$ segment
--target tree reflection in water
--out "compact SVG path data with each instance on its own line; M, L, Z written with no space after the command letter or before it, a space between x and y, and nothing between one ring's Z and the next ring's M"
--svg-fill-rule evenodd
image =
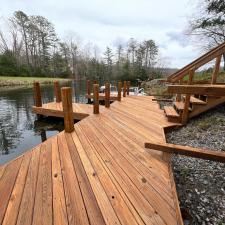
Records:
M63 129L63 120L50 119L36 120L37 119L36 115L32 113L32 106L34 105L33 92L32 87L28 88L20 88L14 89L4 88L0 88L0 164L4 163L20 155L25 151L32 148L43 141L47 139L47 138L56 134ZM42 98L44 103L49 102L54 100L53 95L53 86L43 86L42 89ZM85 87L84 89L85 82L83 82L81 86L78 84L74 84L75 87L76 85L77 91L73 93L77 95L74 100L78 101L85 102ZM79 91L82 90L82 93Z

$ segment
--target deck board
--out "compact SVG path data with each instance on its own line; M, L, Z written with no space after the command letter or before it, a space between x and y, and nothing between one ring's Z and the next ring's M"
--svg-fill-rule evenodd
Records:
M42 107L39 107L33 106L32 111L37 114L47 116L59 117L63 118L64 116L63 112L62 103L51 102L49 103L43 104ZM81 120L87 117L88 116L93 114L93 106L89 104L73 103L73 115L75 120ZM100 111L102 111L104 110L104 106L100 106Z
M169 160L165 160L163 153L144 148L144 143L152 141L159 142L166 142L163 128L178 125L168 121L156 102L152 102L152 97L130 96L125 98L120 102L114 102L109 109L102 109L98 115L93 115L91 105L74 105L74 113L87 113L86 118L74 125L75 129L72 133L62 132L44 142L32 150L28 151L21 157L0 167L0 221L4 224L92 224L165 224L178 225L183 224L180 213L174 181ZM45 110L59 117L63 116L61 105L56 103L43 104Z

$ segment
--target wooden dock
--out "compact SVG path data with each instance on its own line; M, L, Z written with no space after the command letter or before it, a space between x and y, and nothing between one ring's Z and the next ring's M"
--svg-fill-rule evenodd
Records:
M62 132L39 145L18 158L0 167L0 224L10 225L17 224L60 224L97 224L165 224L178 225L183 224L178 203L177 195L170 164L170 157L164 153L144 148L144 142L166 142L164 128L177 124L168 122L166 117L156 102L152 101L152 97L142 96L130 96L125 98L120 102L115 102L98 114L92 114L74 125L75 130L70 133Z
M118 95L116 94L111 94L110 96L110 100L113 101L118 100ZM88 99L93 99L94 97L93 93L89 94L87 94L84 96ZM105 94L103 93L99 93L99 100L105 100Z
M48 116L59 117L63 118L64 116L62 104L62 102L59 103L55 102L49 102L51 103L42 104L42 106L40 107L33 106L32 111L37 114L39 115ZM87 104L73 103L73 116L74 120L81 120L87 117L88 116L93 114L93 106L89 104ZM105 107L100 105L100 111L103 111Z

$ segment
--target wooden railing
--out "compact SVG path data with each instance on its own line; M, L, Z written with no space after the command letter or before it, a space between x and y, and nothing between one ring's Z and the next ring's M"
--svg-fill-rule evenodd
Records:
M180 80L189 73L190 69L194 68L196 70L207 63L216 58L215 75L213 81L215 82L219 69L219 67L222 55L225 51L225 41L224 43L220 45L208 52L202 56L195 60L191 63L179 70L173 74L172 74L167 78L168 82L173 82L171 83L177 82Z
M65 131L66 132L73 132L74 128L73 110L72 95L72 88L70 87L64 87L60 88L59 82L55 80L54 85L54 92L55 102L61 104L62 104L64 121ZM99 102L100 98L99 97L99 85L97 81L93 81L93 94L91 94L91 89L90 82L88 79L87 84L87 94L92 95L93 101L93 114L99 114L99 107L100 109ZM42 105L42 100L40 84L39 82L34 82L33 86L34 88L34 95L35 107L37 107L41 108L43 104ZM105 91L104 96L102 96L104 100L106 108L110 108L110 104L111 100L110 95L110 83L106 81L105 86ZM124 81L123 97L124 96L129 95L129 90L130 84L129 80L128 82ZM122 82L118 82L118 96L116 100L121 101L122 89ZM42 116L37 114L39 119L40 118Z
M184 108L181 117L181 122L182 124L186 124L188 119L189 113L190 101L191 95L195 94L199 94L201 93L191 92L192 90L196 91L196 87L195 89L189 88L189 90L187 87L197 83L194 80L195 71L200 67L204 65L214 59L216 59L216 60L213 72L211 78L208 82L204 82L212 85L217 84L217 78L219 73L221 60L223 55L225 52L225 41L224 43L218 46L205 54L194 61L173 74L168 77L167 81L171 83L178 83L178 85L174 86L168 88L168 92L171 93L176 94L176 101L184 101ZM184 83L183 79L186 76L188 76L188 80ZM188 89L188 92L183 92L183 87L186 87L186 91ZM199 84L197 89L200 90L201 85ZM211 88L209 93L213 94ZM182 94L185 94L185 97L183 98ZM175 88L177 87L178 89Z

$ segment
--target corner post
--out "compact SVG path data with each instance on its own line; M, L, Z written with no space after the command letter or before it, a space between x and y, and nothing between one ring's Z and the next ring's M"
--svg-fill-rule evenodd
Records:
M61 94L60 90L59 83L58 81L54 81L54 93L56 100L57 103L60 103L62 101L61 98Z
M94 95L93 98L93 113L95 114L99 114L99 86L98 84L94 84L93 87L94 92L93 95Z
M105 107L108 108L110 107L110 83L108 82L106 83L105 84Z
M122 86L122 82L118 82L118 101L121 101L121 96Z
M127 81L127 95L129 95L130 83L130 81Z
M126 97L126 93L127 85L126 81L124 81L123 88L123 97Z
M72 100L72 91L70 87L65 87L61 89L62 101L63 110L64 114L64 120L65 132L66 132L70 133L74 131L74 121L73 117Z
M37 107L42 107L42 106L41 91L39 82L34 82L33 87L34 85L34 91L35 105Z

